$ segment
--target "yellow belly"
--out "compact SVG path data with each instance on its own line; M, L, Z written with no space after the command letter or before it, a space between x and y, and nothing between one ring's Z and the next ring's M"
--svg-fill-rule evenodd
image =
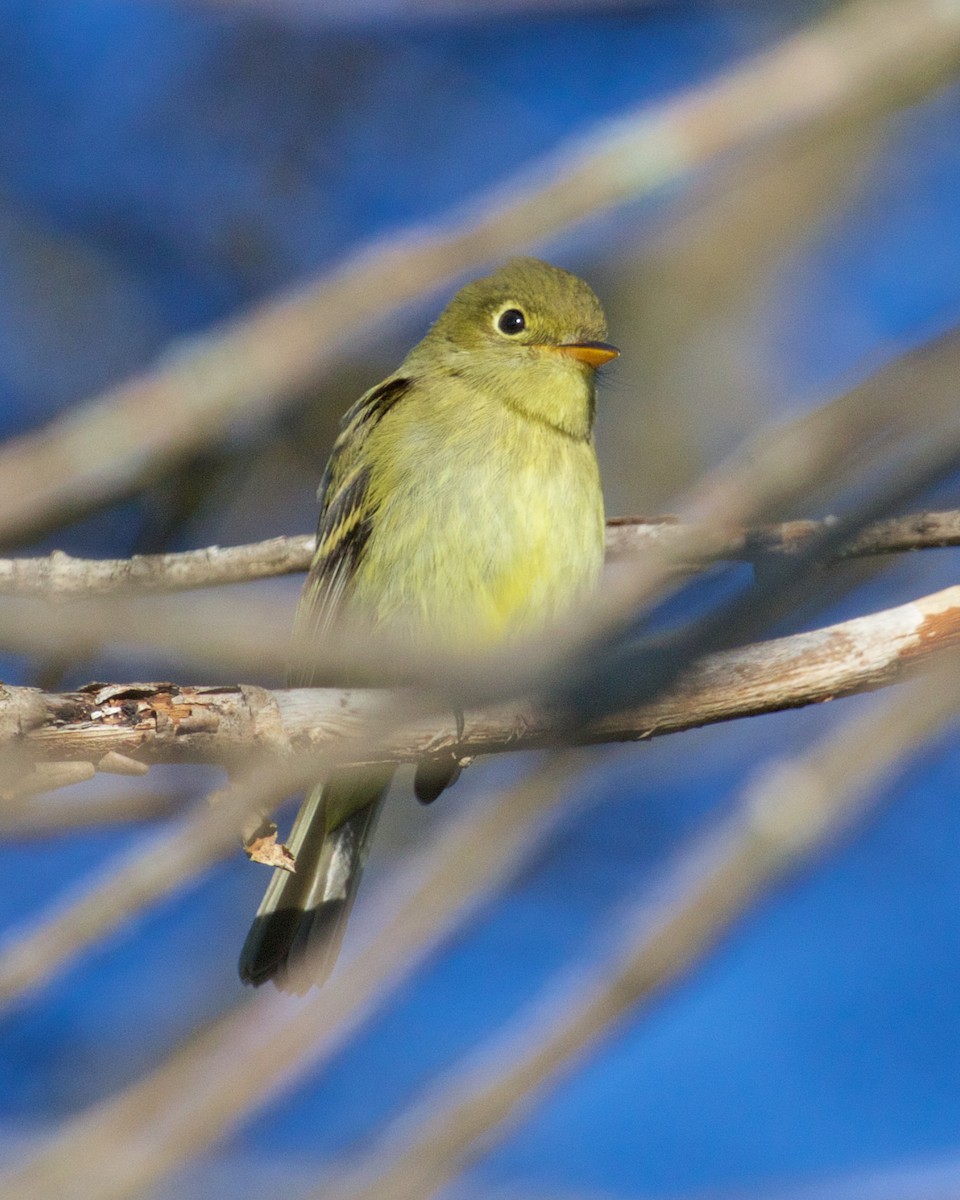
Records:
M556 619L597 582L603 559L603 504L593 446L503 410L494 423L486 412L473 440L458 426L455 437L438 422L391 431L392 458L379 476L375 527L355 579L351 603L389 629L404 629L435 644L478 648L533 631Z

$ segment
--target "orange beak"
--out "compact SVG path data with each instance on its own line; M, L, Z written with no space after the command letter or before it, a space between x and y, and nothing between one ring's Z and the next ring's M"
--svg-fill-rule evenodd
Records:
M619 356L620 351L615 347L605 343L593 341L586 341L550 346L545 348L557 353L573 358L591 367L596 368Z

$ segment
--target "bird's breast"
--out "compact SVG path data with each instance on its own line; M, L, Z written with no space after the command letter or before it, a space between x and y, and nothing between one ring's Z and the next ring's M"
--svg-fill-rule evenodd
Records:
M390 444L393 454L377 481L375 530L355 582L354 602L383 625L458 648L494 644L535 631L560 617L597 582L603 558L603 505L593 445L499 409L491 412L461 414L458 425L433 421L394 429Z

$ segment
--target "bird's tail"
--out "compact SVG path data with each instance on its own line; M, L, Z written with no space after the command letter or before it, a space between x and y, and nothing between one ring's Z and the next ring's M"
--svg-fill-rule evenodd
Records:
M297 863L294 873L277 868L267 889L241 951L239 970L242 981L257 986L272 978L281 990L302 995L311 985L322 983L332 971L340 948L361 875L369 840L393 771L367 768L340 772L308 795L298 814L288 843ZM341 812L349 814L331 828Z

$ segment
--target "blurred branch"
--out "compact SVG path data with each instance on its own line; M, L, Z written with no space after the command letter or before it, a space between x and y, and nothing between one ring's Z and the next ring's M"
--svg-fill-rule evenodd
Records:
M838 212L857 206L884 143L895 137L901 121L884 112L848 115L811 136L808 130L737 159L736 170L715 171L700 177L660 216L635 233L624 227L617 263L603 262L602 292L623 357L621 370L628 372L632 388L604 387L597 437L610 511L657 512L672 501L678 489L702 472L713 448L767 420L771 382L758 355L755 335L764 300L794 255L826 234ZM643 420L636 420L636 396L642 396ZM709 403L702 390L709 379Z
M203 337L184 344L155 368L74 409L48 427L20 437L0 450L0 543L20 542L132 491L217 439L236 421L262 420L316 380L333 353L377 317L481 264L539 243L589 216L647 194L724 156L837 118L842 112L889 108L936 85L954 67L960 52L960 9L926 0L855 0L713 82L671 100L599 125L508 183L481 196L441 227L427 226L367 248L311 286L294 291Z
M344 328L355 329L377 312L485 257L503 252L708 161L713 154L760 141L784 127L836 116L837 106L895 102L904 83L927 88L956 56L960 12L903 1L853 5L720 83L653 113L635 128L606 130L606 161L580 150L552 164L552 180L495 200L482 220L465 219L458 230L392 246L387 275L374 250L349 265L325 287L230 327L224 340L106 398L48 433L21 440L21 453L0 460L0 536L16 537L137 486L203 440L213 441L234 417L270 411L314 376ZM386 988L405 976L517 865L571 790L578 756L571 751L554 759L549 773L505 794L449 833L415 883L390 892L363 953L346 962L317 1002L293 1003L262 995L206 1028L156 1071L75 1120L4 1181L10 1195L83 1198L135 1196L229 1128L290 1078L323 1058L381 1002ZM207 822L205 809L135 858L110 866L97 890L63 907L60 923L47 915L15 949L12 993L34 985L125 916L182 881L222 849L256 797L292 787L292 776L271 768ZM683 516L716 523L695 540L701 548L722 528L776 515L770 506L850 459L850 444L864 453L877 445L878 414L847 406L836 421L811 421L802 436L763 461L765 473L713 476ZM601 619L630 611L675 568L664 556L632 576ZM272 644L273 626L243 648L246 654ZM212 613L205 639L208 648L226 617ZM899 434L895 417L882 429L891 446ZM108 436L117 438L115 457L103 455ZM922 405L900 419L923 420Z
M361 744L365 761L411 760L424 753L452 747L465 756L532 748L571 738L585 743L643 739L707 723L817 702L888 683L960 641L960 586L897 608L821 630L716 655L690 672L673 692L635 712L577 732L532 709L494 714L466 713L463 736L458 739L452 724L422 723L410 730L376 734L376 724L391 710L382 693L326 693L308 688L273 694L257 688L173 690L169 685L116 685L49 699L51 726L30 732L26 742L43 745L60 760L66 753L103 755L108 745L110 755L209 760L242 756L255 763L247 777L212 808L202 806L168 831L109 865L75 897L4 936L0 958L0 1004L7 1004L44 980L91 943L234 848L238 832L252 815L319 773L321 763L353 761ZM10 689L14 705L20 690L32 710L37 696L31 689ZM391 709L402 712L402 698Z
M396 668L393 677L420 680L444 704L479 705L556 683L581 652L592 659L597 641L633 622L640 611L676 584L678 546L653 536L640 553L618 564L592 602L557 630L471 664L462 658L455 663L398 645L372 645L368 635L316 639L291 640L287 606L239 596L226 607L220 598L189 594L163 598L104 597L57 607L37 605L32 598L0 597L0 648L19 653L83 657L106 642L115 652L176 654L177 670L214 667L223 676L282 675L293 655L323 678L367 671L376 682L385 682L384 667ZM766 430L750 441L733 460L710 473L679 506L684 523L683 563L710 561L728 545L731 534L817 498L824 505L849 504L850 488L873 488L870 505L820 528L779 561L790 566L774 588L769 572L763 587L768 610L776 593L783 600L820 560L834 555L872 519L903 507L955 459L960 448L960 416L956 403L956 381L960 358L960 332L952 330L890 363L840 397L786 425ZM678 668L715 648L708 637L674 657ZM737 641L746 642L759 635L758 620L752 630L738 630ZM657 672L649 669L650 694L664 685ZM619 707L650 697L626 698Z
M612 954L590 971L582 962L469 1064L461 1064L414 1109L402 1114L347 1175L331 1178L316 1195L328 1200L426 1200L440 1191L470 1162L516 1126L533 1104L631 1016L682 975L725 936L763 892L835 841L856 820L879 806L890 773L956 716L960 695L957 655L953 653L918 683L886 699L873 711L851 720L800 755L768 766L745 792L737 809L721 826L684 855L654 901L641 903L612 926L624 933Z
M67 760L37 761L30 771L5 782L0 789L0 802L4 806L11 806L17 811L21 799L69 787L93 778L97 772L95 766L87 760Z
M100 560L78 558L57 550L44 557L0 559L0 594L43 598L52 600L102 595L168 592L246 582L307 571L315 549L315 535L279 536L251 544ZM715 559L753 561L765 555L795 553L820 532L836 523L836 518L792 521L714 535L714 554L703 553L704 530L693 530L673 517L621 517L607 521L607 554L610 559L639 557L654 547L667 551L675 560L679 572ZM960 510L916 513L871 523L839 551L838 558L851 558L960 545ZM684 562L685 546L691 541L700 549L699 561Z
M100 826L139 823L170 818L183 809L186 802L182 796L169 793L137 791L114 796L110 795L85 796L82 800L57 794L11 804L6 802L0 805L0 835L7 841L15 839L32 839L63 835Z
M321 997L297 1002L266 991L206 1027L147 1076L73 1120L0 1181L3 1188L23 1200L45 1200L53 1194L76 1200L119 1200L141 1196L149 1187L223 1134L295 1078L328 1057L470 912L513 871L571 794L579 758L568 750L532 779L458 819L418 855L419 868L390 887L366 922L367 940L326 985ZM679 876L664 905L653 913L646 905L629 923L623 948L605 972L585 977L580 968L571 1005L541 1013L531 1041L515 1046L493 1079L467 1080L474 1090L448 1098L452 1105L435 1117L435 1135L420 1161L408 1142L376 1162L406 1188L411 1177L422 1191L374 1188L374 1195L426 1197L474 1150L474 1139L490 1136L526 1096L538 1093L636 1003L668 982L728 928L760 890L838 832L864 802L866 793L920 737L930 737L955 707L960 680L952 657L942 670L820 744L813 753L768 772L748 794L741 812Z
M661 646L623 638L641 613L670 590L671 556L653 551L621 564L567 637L560 653L547 651L541 687L548 687L552 671L561 701L582 714L600 715L648 700L671 685L679 672L707 653L756 638L759 631L805 601L822 603L824 574L819 568L871 523L903 507L954 469L960 452L960 415L956 403L956 370L960 339L954 331L911 351L836 400L785 427L764 431L741 449L735 460L708 474L679 509L689 526L687 557L714 556L725 529L769 518L803 498L830 496L844 504L843 516L815 531L794 553L771 560L747 600L739 593L716 605L710 614L680 630L666 654ZM518 673L517 656L504 656L492 667L501 686Z
M0 1177L0 1192L26 1200L49 1200L50 1195L72 1200L135 1200L188 1156L201 1150L287 1083L332 1053L373 1011L392 987L410 975L430 952L507 879L543 835L550 819L576 788L577 751L558 754L543 771L457 817L415 855L412 869L396 880L378 904L370 904L354 924L367 932L359 953L347 956L320 995L297 1001L266 989L198 1032L153 1071L113 1097L68 1122L58 1134L32 1150L29 1159ZM136 896L134 879L129 880L129 896Z
M30 919L25 926L5 933L0 962L0 1007L5 1007L49 978L53 973L75 959L83 950L117 928L123 921L169 893L236 845L238 823L245 815L245 810L231 813L232 820L223 821L223 810L200 804L171 830L138 844L122 858L111 859L93 879L85 881L79 894L58 901L55 909Z
M354 4L345 0L194 0L199 4L220 8L231 2L237 6L314 24L364 25L371 20L443 20L467 17L476 19L479 13L471 0L355 0ZM538 15L606 13L611 11L628 12L648 8L663 0L488 0L483 9L483 15Z
M127 852L106 862L92 878L82 881L73 894L55 900L52 908L28 919L22 927L7 930L0 941L0 1010L40 985L89 947L144 909L183 886L211 864L237 848L239 834L253 817L320 775L329 765L316 755L303 755L279 765L275 760L247 771L241 781L197 804L170 827L133 845Z
M672 689L643 706L575 729L555 714L529 704L466 712L460 737L449 717L409 721L380 739L353 744L360 761L412 762L424 755L452 749L465 757L539 748L571 740L579 744L642 740L708 724L816 703L897 682L910 669L960 640L960 587L952 587L901 606L816 630L709 655L685 674ZM77 693L43 694L27 688L8 688L0 697L0 723L14 730L9 743L37 760L64 765L76 759L116 773L128 762L134 767L160 762L207 762L229 764L254 756L284 759L297 752L326 750L349 741L384 708L386 693L380 690L300 689L273 691L248 686L196 687L138 683L91 686ZM21 711L35 722L30 729L16 716ZM42 721L37 721L38 701L46 708Z

